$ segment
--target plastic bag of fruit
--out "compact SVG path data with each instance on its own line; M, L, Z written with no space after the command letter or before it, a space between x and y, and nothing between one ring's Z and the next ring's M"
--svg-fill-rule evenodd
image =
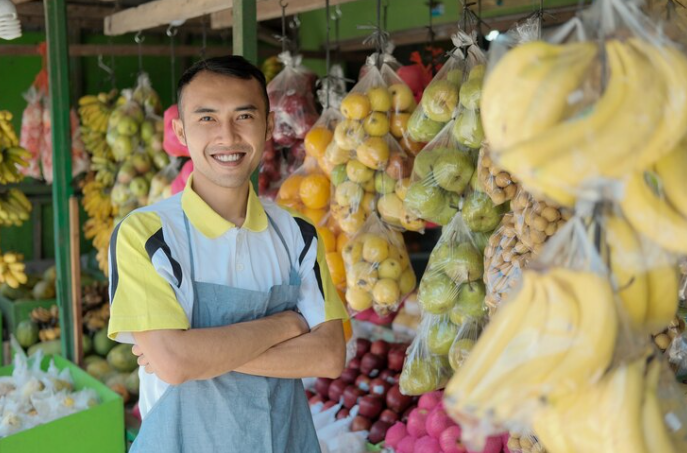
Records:
M150 187L147 200L147 205L151 205L172 196L172 183L178 176L180 172L180 162L179 158L174 157L167 166L157 172L150 182Z
M409 347L399 382L401 392L406 395L417 396L443 388L446 384L452 373L448 357L449 350L458 331L458 327L449 320L447 315L435 315L424 313L420 324L417 335Z
M317 121L305 136L304 143L306 155L315 159L322 170L329 176L335 166L341 163L345 163L349 160L350 152L339 150L334 139L334 134L337 124L341 122L343 118L338 108L331 107L324 110Z
M147 73L143 72L137 77L137 84L132 94L132 100L138 104L145 111L158 116L162 114L162 105L158 94L153 88L149 77Z
M481 333L487 321L486 317L476 318L464 318L460 320L460 324L456 323L457 319L451 316L451 321L458 326L458 330L453 342L448 352L449 364L454 372L459 370L471 352Z
M523 44L506 53L490 72L484 87L481 108L482 121L495 160L499 166L515 176L527 190L539 198L550 200L561 206L572 207L578 197L585 196L607 180L621 180L631 173L648 169L673 150L684 136L684 125L687 120L687 73L673 81L677 73L687 69L687 57L664 35L661 24L653 22L641 12L638 0L597 0L591 7L580 12L575 18L547 36L547 42L536 41ZM617 93L632 93L639 101L618 102ZM529 73L531 61L537 61L537 74ZM661 85L671 87L669 91L662 90ZM606 118L615 118L611 125Z
M463 193L468 189L475 170L474 157L471 153L462 149L455 140L451 131L453 123L449 121L435 138L423 148L414 161L411 183L407 190L403 199L404 211L407 216L426 220L441 225L449 224L459 209Z
M486 59L484 54L475 41L476 36L460 31L451 38L455 47L449 54L449 58L423 93L422 100L419 106L410 117L408 123L408 134L410 138L418 142L431 142L448 122L455 118L456 110L459 105L459 100L462 96L466 96L465 103L472 107L479 92L480 85L472 80L480 80L484 73ZM457 136L465 141L461 135Z
M376 214L372 213L361 230L351 238L344 248L342 254L347 277L346 300L353 310L360 311L373 307L380 316L396 311L403 299L415 289L416 277L410 261L403 237L399 232L388 227Z
M110 194L113 205L117 208L118 218L123 218L136 208L148 205L148 197L150 192L151 182L156 174L151 160L148 154L143 148L139 148L122 163L118 171L115 184Z
M508 204L496 205L491 198L486 192L486 188L481 184L477 170L472 175L469 189L466 191L461 208L461 212L464 220L470 231L476 234L489 234L496 229L501 222L503 216L509 209Z
M167 166L170 162L169 155L165 152L163 147L164 133L164 119L158 115L149 107L147 107L145 119L140 127L141 145L145 150L149 157L155 169L161 170Z
M461 325L465 319L480 319L485 317L486 309L484 304L485 292L485 287L483 282L484 262L481 250L465 224L461 215L457 213L450 223L443 229L441 237L430 255L427 267L420 283L417 297L421 308L426 313L437 315L450 315L456 326Z
M523 271L533 257L533 252L521 241L516 233L513 214L505 214L501 225L490 238L484 253L484 281L486 288L485 303L491 316L497 311L502 301L507 298L510 292L517 289L520 285Z
M317 116L311 84L311 79L306 73L299 69L302 57L298 55L292 55L288 52L279 54L279 59L284 65L284 69L268 84L267 89L271 109L275 114L275 122L273 136L275 144L285 147L291 147L299 140L303 140L307 132L316 121Z
M573 213L570 209L558 207L554 203L538 200L524 189L520 188L511 203L511 207L514 214L514 220L515 230L521 242L536 254L540 252L548 238L552 237L558 230L562 228L566 221L572 217Z
M43 101L44 102L43 117L43 139L41 142L42 147L40 151L41 165L43 178L49 185L53 180L53 149L51 127L51 122L50 99L46 97ZM83 144L81 140L81 136L78 117L74 109L70 109L71 141L72 178L89 170L90 161Z
M303 165L285 179L281 184L275 200L280 205L296 210L310 219L315 225L319 225L327 213L329 206L331 192L329 179L319 168L316 158L308 156Z
M38 179L41 178L40 159L40 153L44 139L43 130L43 100L45 96L43 91L32 86L23 96L27 103L22 115L20 139L20 146L30 152L32 156L29 160L29 167L19 167L20 172L26 176Z
M480 151L476 170L480 183L495 205L500 205L513 199L516 195L518 188L517 179L508 173L500 169L493 161L490 154L488 144L484 143Z
M133 100L133 90L126 89L121 91L121 97L118 101L118 106L112 113L108 122L108 130L106 136L106 140L112 151L115 161L120 162L126 161L141 145L141 126L145 120L145 111L139 103Z

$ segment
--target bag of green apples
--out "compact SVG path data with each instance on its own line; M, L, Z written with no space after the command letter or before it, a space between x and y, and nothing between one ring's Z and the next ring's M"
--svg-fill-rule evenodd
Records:
M449 122L435 138L423 148L414 161L410 184L403 199L404 216L410 219L423 219L443 226L449 224L459 209L462 195L469 186L472 177L475 170L473 155L459 146L452 134L453 122Z
M458 326L452 323L447 315L434 315L427 313L423 313L418 332L407 351L405 360L399 382L401 393L411 396L417 396L443 388L447 383L452 374L448 354L458 332Z
M465 103L472 107L480 90L486 62L486 57L476 42L476 34L471 35L459 30L452 38L455 47L449 54L449 58L423 93L422 100L408 120L407 131L410 138L418 142L430 142L440 133L445 125L454 118L461 99L465 95ZM471 144L479 137L473 137L472 141L462 140Z
M488 308L490 316L497 311L502 301L506 299L509 293L519 287L522 276L522 271L533 257L532 251L521 241L516 233L513 213L505 214L501 225L490 238L484 253L484 266L485 270L484 279L486 290L485 304Z
M346 301L354 311L363 311L372 307L381 317L396 311L405 297L415 289L417 281L409 257L402 234L386 225L375 213L371 213L362 229L347 243L342 252L346 275Z

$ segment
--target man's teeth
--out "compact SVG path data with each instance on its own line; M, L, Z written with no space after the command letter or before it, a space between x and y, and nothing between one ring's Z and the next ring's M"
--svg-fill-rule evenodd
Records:
M214 157L218 160L224 162L234 162L239 160L242 156L241 154L221 154L219 155L215 155Z

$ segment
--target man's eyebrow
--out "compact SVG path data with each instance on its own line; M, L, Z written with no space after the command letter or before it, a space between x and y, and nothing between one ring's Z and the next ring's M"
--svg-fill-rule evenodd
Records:
M212 113L216 113L219 111L213 108L207 107L199 107L194 110L194 114ZM234 111L255 111L259 110L257 106L251 104L240 106L235 108Z
M212 108L206 107L199 107L195 109L193 113L197 114L202 113L217 113L217 110Z
M257 111L258 109L255 105L249 104L250 105L245 105L235 108L235 111Z

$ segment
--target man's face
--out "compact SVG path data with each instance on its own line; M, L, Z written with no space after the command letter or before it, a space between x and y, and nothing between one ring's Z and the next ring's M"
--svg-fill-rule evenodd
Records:
M271 139L273 124L273 116L267 113L264 99L259 81L252 79L246 80L205 71L198 74L183 90L183 99L181 103L180 120L174 120L174 129L179 141L187 146L194 165L194 181L205 180L224 188L238 188L245 184L260 162L266 140Z

